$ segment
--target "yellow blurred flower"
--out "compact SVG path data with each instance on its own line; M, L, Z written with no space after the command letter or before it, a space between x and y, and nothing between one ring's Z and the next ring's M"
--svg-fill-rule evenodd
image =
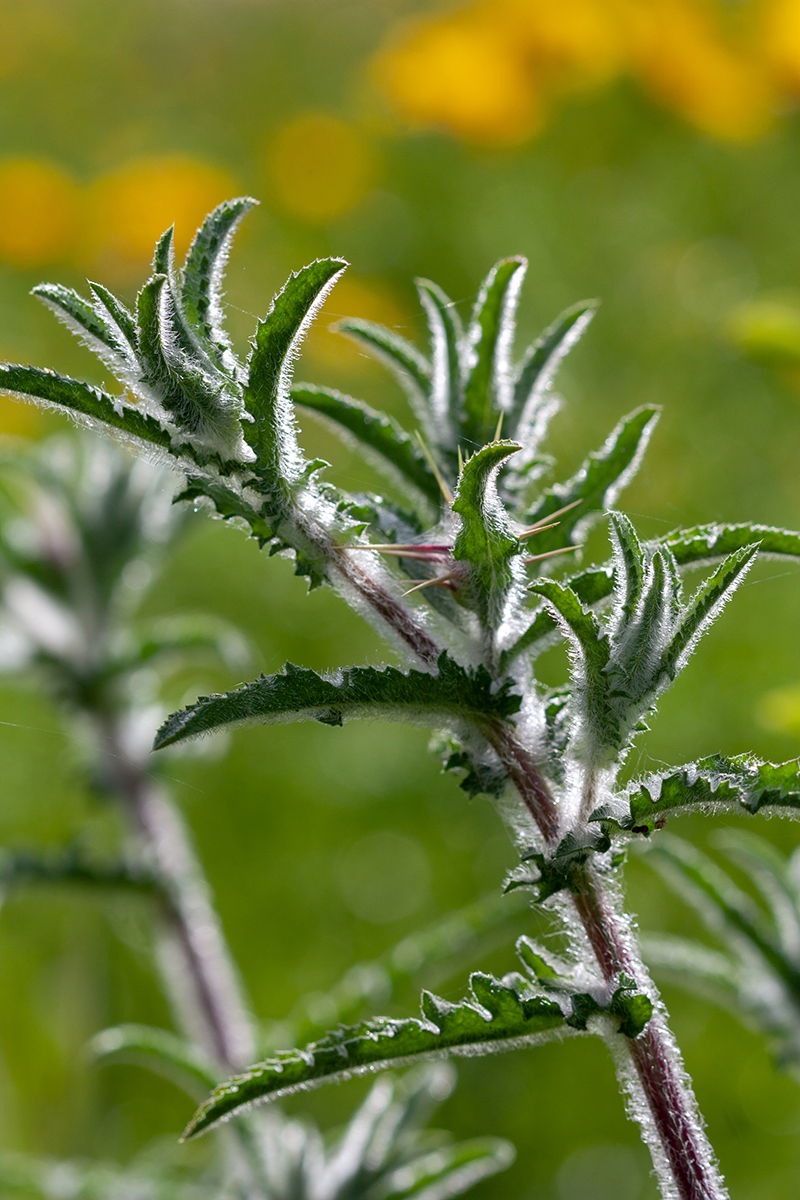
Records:
M762 727L772 732L795 734L800 735L800 683L771 690L762 696L757 709L758 720Z
M761 49L766 59L777 75L779 82L793 92L800 91L800 0L764 0L762 7L761 36L762 42Z
M539 131L545 112L556 98L630 73L652 96L706 133L725 139L743 140L759 135L770 121L776 95L775 73L758 48L765 38L751 35L738 46L731 40L728 18L718 0L494 0L475 0L445 15L424 18L400 27L389 46L374 60L373 72L378 84L399 114L416 126L439 126L466 140L494 144L514 144ZM773 42L782 44L785 61L800 81L800 0L762 0L773 8ZM753 21L757 25L757 8L751 4Z
M69 257L74 249L78 224L79 190L65 172L53 163L33 158L8 158L0 161L0 260L18 267L36 267Z
M702 131L726 140L748 140L764 132L770 121L775 94L767 69L752 56L729 46L721 36L718 11L716 22L713 17L714 10L693 0L647 0L631 6L629 26L631 67L647 91Z
M625 36L624 10L619 0L562 0L556 5L550 0L502 0L498 3L484 0L483 7L487 14L502 15L501 19L515 34L535 72L543 79L547 79L559 89L579 87L604 81L616 75L624 64Z
M352 210L364 199L373 183L375 168L372 150L361 134L350 124L330 113L313 111L298 114L281 129L269 149L267 167L271 183L280 205L293 215L311 223L323 223L341 216Z
M93 218L89 234L91 239L90 254L108 270L137 270L151 258L155 241L174 222L176 250L179 254L185 252L197 228L207 213L221 201L237 194L236 184L225 170L194 158L176 155L143 158L126 163L113 173L99 179L93 187Z
M541 100L516 29L481 6L457 12L453 17L429 21L421 20L405 27L395 43L382 53L374 64L374 76L394 107L413 125L439 126L469 141L514 144L527 138L542 126Z

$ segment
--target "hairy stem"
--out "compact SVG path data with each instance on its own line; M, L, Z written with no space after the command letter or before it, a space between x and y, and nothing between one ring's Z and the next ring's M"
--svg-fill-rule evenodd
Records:
M667 1023L665 1011L638 951L627 921L602 886L595 872L587 867L582 871L581 892L572 896L572 901L604 977L613 986L623 972L635 981L637 988L653 996L656 1001L654 1015L637 1039L621 1039L615 1055L623 1087L630 1093L632 1114L642 1126L644 1140L649 1144L659 1176L663 1181L664 1167L668 1170L672 1186L667 1192L683 1200L723 1200L728 1194L717 1166L681 1056ZM633 1079L621 1052L622 1041L635 1074Z
M558 832L558 813L554 799L532 757L516 738L508 726L499 721L487 722L482 732L502 762L533 820L549 845L556 843Z
M628 923L603 890L595 873L586 866L572 903L605 981L616 987L623 972L656 1001L654 1015L638 1039L615 1038L613 1047L620 1082L629 1095L631 1115L637 1120L652 1156L665 1200L725 1200L728 1195L705 1132L697 1103L655 987L638 952ZM499 757L546 844L553 848L559 836L557 805L535 761L511 727L500 721L487 721L480 730ZM412 613L342 554L339 569L345 578L425 665L433 665L440 653L428 634L415 622Z
M111 790L123 803L140 844L163 889L166 943L162 951L162 964L167 984L190 1032L222 1069L237 1071L255 1058L254 1032L208 886L180 814L144 770L125 750L118 725L112 720L97 721L105 777Z

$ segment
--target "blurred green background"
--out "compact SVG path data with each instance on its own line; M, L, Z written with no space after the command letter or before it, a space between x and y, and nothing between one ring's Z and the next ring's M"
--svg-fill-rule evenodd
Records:
M80 287L88 274L133 297L157 235L175 219L183 248L203 213L223 197L248 192L263 202L240 234L228 272L228 321L240 347L288 272L320 254L343 254L353 265L328 302L298 366L298 378L335 385L400 414L403 403L377 367L326 328L339 315L371 316L413 335L422 324L410 278L432 276L468 310L480 279L498 256L522 253L531 259L519 326L530 337L574 300L600 295L600 314L558 378L567 403L550 440L564 476L638 403L658 401L666 409L642 473L622 501L645 535L719 518L800 526L800 378L793 364L800 331L800 120L792 107L800 52L800 16L793 0L719 8L701 3L572 0L563 7L508 1L441 6L392 0L1 0L0 17L0 354L101 380L97 366L26 292L44 277ZM228 933L260 1017L280 1019L302 993L329 987L352 962L376 955L418 925L495 887L512 854L489 803L469 800L426 753L427 734L403 727L351 726L339 731L317 726L240 731L217 757L176 759L167 768L204 858ZM174 1137L190 1112L181 1094L132 1067L90 1068L83 1047L95 1030L119 1021L168 1022L147 956L145 918L134 902L29 891L13 895L0 916L0 1118L5 1146L44 1154L128 1157L154 1136ZM474 1193L532 1200L636 1200L654 1195L646 1155L626 1120L603 1045L579 1040L518 1055L465 1061L441 1122L459 1135L504 1134L519 1147L515 1166ZM750 749L778 761L797 754L800 737L800 570L769 562L755 571L668 699L632 765L636 771L702 754ZM307 598L291 567L220 524L199 518L147 603L150 612L211 611L238 623L258 647L259 669L277 670L287 658L316 668L386 659L373 634L325 591ZM717 1010L667 990L676 1029L732 1193L743 1200L794 1198L800 1185L800 1087L775 1071L763 1042ZM21 679L0 687L1 844L56 846L99 818L58 715ZM694 928L647 867L631 864L630 898L644 928ZM378 486L372 475L309 421L304 438L348 487ZM357 1082L291 1101L329 1125L341 1122L365 1087ZM0 399L0 430L36 438L64 427L61 419ZM758 824L786 849L797 841L792 828ZM191 694L237 681L220 675L191 681ZM513 969L511 946L485 960L495 970ZM546 667L555 682L565 662L553 652ZM416 1011L411 989L395 1010ZM704 839L702 822L680 831Z

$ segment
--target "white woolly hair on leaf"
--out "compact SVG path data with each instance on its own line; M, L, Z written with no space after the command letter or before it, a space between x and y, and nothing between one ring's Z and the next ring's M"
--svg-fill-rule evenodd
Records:
M547 434L551 420L556 416L563 406L563 398L557 393L545 391L536 396L537 402L531 405L529 414L524 411L514 435L523 445L517 470L521 472L522 468L533 462Z
M623 491L637 474L651 437L661 415L660 411L656 411L642 429L636 451L627 467L612 483L605 492L603 498L603 507L608 508L613 508ZM606 450L610 450L616 440L615 430L606 441L600 451L600 455ZM575 526L577 531L580 526Z
M133 369L131 359L126 355L122 345L117 350L113 349L86 328L56 301L45 294L36 292L36 296L55 316L57 320L69 330L82 344L99 358L119 378L125 378Z
M190 342L192 356L196 356L202 366L203 372L216 387L220 386L224 377L212 360L186 321L172 287L173 277L169 277L160 291L158 301L159 328L162 350L168 366L172 363L179 366L188 361L186 352L179 346L179 333ZM179 331L179 321L182 327Z
M549 357L546 369L541 372L523 407L516 435L524 442L536 442L537 438L536 430L548 401L547 394L562 361L582 336L595 314L595 309L589 309L579 317L555 351ZM557 406L555 410L544 417L544 428L537 441L542 441L548 422L561 403L560 398L554 397Z
M290 392L295 363L299 357L302 344L319 311L349 264L344 263L327 281L320 289L295 331L280 367L276 391L276 421L281 467L290 481L295 480L301 475L304 462L297 438L297 424ZM271 302L267 317L275 310L276 304L291 280L298 277L293 273ZM312 265L322 260L316 259Z
M175 470L175 461L165 448L145 440L130 432L107 424L98 418L36 395L4 389L2 395L17 402L27 404L33 403L44 411L51 412L70 421L79 430L109 437L118 444L136 454L155 466L164 466L171 465ZM125 411L120 399L113 397L115 410L119 413Z
M698 625L675 662L675 674L681 672L694 652L699 642L721 614L735 592L744 581L757 556L755 551L748 561L744 561L737 574L727 585L724 591L716 600L706 615ZM705 581L698 589L685 611L684 617L691 615L691 611L695 603L702 595L706 585ZM678 625L677 633L680 633L682 623Z
M519 257L517 268L511 278L503 295L498 324L498 330L493 357L491 383L499 409L503 412L508 411L512 405L513 374L511 360L515 328L515 315L521 287L527 270L527 260ZM464 371L467 379L479 361L477 349L484 334L480 324L480 315L500 266L504 266L508 260L503 260L490 271L482 285L474 306L472 318L466 332L464 348Z
M428 424L434 426L436 434L435 444L454 446L457 435L452 427L450 409L450 397L453 386L461 387L461 379L453 381L450 376L449 350L444 322L437 305L425 287L418 286L418 292L432 336L432 363L431 390L429 399L430 413ZM459 365L463 347L459 346Z
M512 355L516 326L516 315L521 289L527 272L528 260L522 259L518 268L514 273L504 294L498 325L498 332L494 355L492 378L497 406L501 412L510 411L513 406L513 393L515 374L512 362Z
M234 238L243 219L259 201L252 201L248 206L243 208L233 221L218 246L209 275L207 322L211 329L214 338L229 355L236 367L240 369L240 365L230 349L230 340L224 325L223 295L222 286ZM189 251L190 256L194 244L194 240Z
M611 671L615 669L626 679L626 691L630 692L632 702L623 702L630 710L631 719L638 719L641 701L657 688L664 654L675 632L675 622L670 600L671 579L665 566L661 586L657 591L658 578L652 558L646 569L641 595L631 621L622 633L613 651ZM648 627L647 618L652 606L654 610Z

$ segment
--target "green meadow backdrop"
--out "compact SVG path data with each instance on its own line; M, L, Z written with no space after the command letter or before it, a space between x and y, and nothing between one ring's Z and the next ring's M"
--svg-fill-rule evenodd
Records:
M570 2L555 33L542 4L436 5L400 0L0 0L0 354L102 381L98 366L27 292L40 279L101 280L132 299L158 234L174 220L183 248L204 212L225 197L249 192L262 202L240 232L228 271L228 322L240 346L290 270L331 252L351 261L298 362L297 378L335 385L400 415L403 401L381 370L328 328L339 315L370 316L413 336L422 326L411 277L433 277L468 311L483 273L503 254L529 256L519 324L529 337L575 300L600 296L600 313L557 379L566 402L551 439L567 471L602 443L620 415L647 401L665 407L642 473L620 502L646 535L713 519L800 525L800 118L793 108L792 4L739 4L736 17L703 3L634 4ZM203 756L175 758L166 769L205 861L228 934L260 1017L278 1021L306 992L324 992L352 963L376 956L418 926L497 887L512 853L487 801L469 799L426 753L427 734L409 727L315 726L241 730ZM134 901L29 889L11 895L0 915L0 1140L7 1149L126 1160L154 1137L175 1138L192 1107L178 1091L133 1067L92 1068L84 1048L94 1031L119 1021L168 1022L148 959L145 917ZM579 1040L514 1056L461 1061L460 1085L440 1120L460 1136L507 1135L518 1147L516 1165L480 1186L475 1200L644 1200L655 1195L635 1129L626 1122L603 1045ZM631 767L749 749L779 761L797 754L800 740L800 570L767 562L753 573L668 699ZM235 622L252 641L255 669L386 661L376 638L327 591L306 592L287 561L261 555L247 538L199 514L146 604L151 613L210 611ZM739 1200L790 1200L800 1187L800 1086L775 1069L764 1042L717 1008L664 989L716 1150ZM0 678L0 845L60 845L107 818L82 781L80 754L30 680ZM631 899L644 929L693 930L693 921L641 859L629 868ZM379 481L305 416L303 439L350 486L378 489ZM367 1085L357 1082L291 1099L331 1127L343 1121ZM66 430L63 420L1 398L0 431L36 439ZM174 703L239 680L210 669L179 681ZM798 841L791 824L759 825L785 849ZM492 970L514 969L511 944L487 953ZM419 989L408 988L393 1011L414 1013ZM458 972L438 989L458 996L464 979ZM565 660L552 651L548 670L559 680ZM680 830L703 841L702 820ZM604 552L602 528L589 544Z

